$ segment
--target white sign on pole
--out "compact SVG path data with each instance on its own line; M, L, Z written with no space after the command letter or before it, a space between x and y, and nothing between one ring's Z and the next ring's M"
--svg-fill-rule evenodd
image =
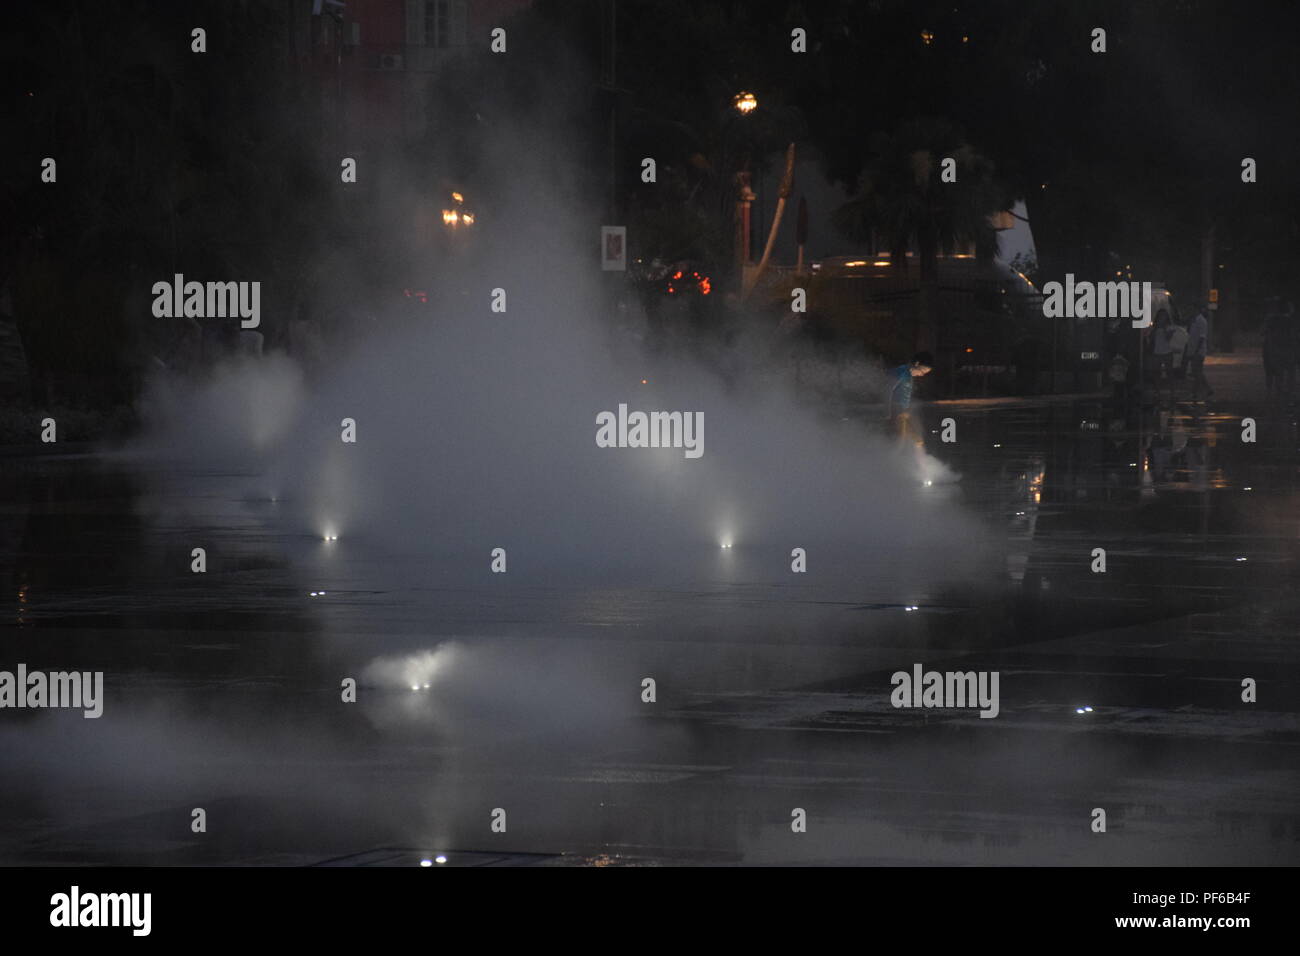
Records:
M601 230L602 270L607 271L627 271L626 226L603 226Z

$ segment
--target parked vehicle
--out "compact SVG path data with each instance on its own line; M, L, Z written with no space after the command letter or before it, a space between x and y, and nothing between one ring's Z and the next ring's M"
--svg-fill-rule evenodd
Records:
M1028 278L999 259L981 260L972 255L941 256L937 263L936 299L932 306L933 342L925 342L919 314L921 287L918 265L910 255L905 269L894 267L888 254L857 257L839 257L815 263L808 284L810 311L838 339L848 341L888 361L899 361L923 345L930 346L936 357L936 376L939 391L946 394L1022 393L1049 388L1053 371L1067 367L1071 360L1061 321L1044 319L1041 294Z

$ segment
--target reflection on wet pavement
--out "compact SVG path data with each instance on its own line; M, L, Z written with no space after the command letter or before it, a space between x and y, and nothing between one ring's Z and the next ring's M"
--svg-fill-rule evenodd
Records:
M991 559L975 573L929 575L884 546L814 552L807 583L790 584L787 552L744 542L684 555L675 574L646 583L620 576L590 584L498 585L434 557L389 554L371 541L324 536L281 519L284 503L254 476L168 473L92 456L6 457L0 477L0 586L11 598L4 626L5 666L106 671L105 717L93 722L63 712L8 711L0 728L7 796L2 863L309 863L415 866L445 853L448 865L665 862L1296 863L1300 840L1296 561L1299 524L1295 422L1285 413L1261 419L1258 443L1241 441L1241 407L1179 405L1141 415L1095 402L966 402L928 407L927 433L947 414L960 419L960 442L928 446L963 479L944 490L987 529ZM894 710L889 675L912 666L1001 672L1001 714L995 721L956 711ZM1107 838L1089 832L1089 812L1100 805L1111 820ZM793 807L808 809L808 832L794 836L789 824ZM206 808L208 833L190 832L190 808ZM190 574L191 548L206 548L208 572ZM1258 704L1241 703L1241 680L1258 680ZM359 682L356 706L340 702L344 677ZM509 814L505 833L490 829L494 808ZM641 701L643 678L656 680L656 702ZM1105 549L1105 573L1093 572L1096 548Z

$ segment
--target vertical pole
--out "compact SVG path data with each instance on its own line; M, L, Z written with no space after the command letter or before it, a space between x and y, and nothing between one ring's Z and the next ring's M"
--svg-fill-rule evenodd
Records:
M752 200L746 198L742 203L743 242L742 249L742 265L749 265L751 251L751 210Z
M1210 324L1215 315L1206 306L1214 280L1215 236L1216 228L1212 220L1207 226L1202 236L1201 249L1201 297L1199 307L1205 311L1207 322L1207 353L1209 350Z
M608 34L609 41L608 52L608 83L611 99L609 124L610 148L610 179L609 220L612 224L617 221L617 103L616 80L616 30L617 0L610 0Z
M749 263L750 227L750 205L755 196L750 187L750 172L741 170L735 174L736 199L735 204L735 261L737 273L737 288L743 294L745 266Z
M743 212L743 202L741 198L741 174L737 173L735 180L735 197L733 211L733 252L735 269L738 277L738 283L743 286L744 241Z

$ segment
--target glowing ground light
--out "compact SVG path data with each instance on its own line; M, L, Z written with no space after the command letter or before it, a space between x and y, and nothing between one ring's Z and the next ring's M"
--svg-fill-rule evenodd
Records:
M435 862L439 864L445 864L447 861L447 857L440 855L435 858Z
M309 593L311 597L325 596L327 592L323 591L313 591Z
M1235 560L1238 562L1245 562L1249 559L1245 557L1237 557Z
M1075 710L1076 714L1081 714L1094 712L1092 706L1086 706L1084 707L1077 707Z
M427 859L423 859L419 862L421 867L431 867L433 864L431 860Z

